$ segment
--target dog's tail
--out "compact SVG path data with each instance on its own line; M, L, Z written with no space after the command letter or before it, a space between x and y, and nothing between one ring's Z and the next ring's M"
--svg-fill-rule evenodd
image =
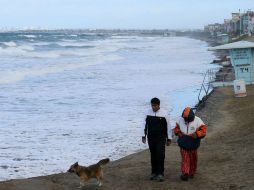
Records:
M101 166L103 166L107 164L107 162L108 164L110 160L111 159L108 158L100 160L97 164Z

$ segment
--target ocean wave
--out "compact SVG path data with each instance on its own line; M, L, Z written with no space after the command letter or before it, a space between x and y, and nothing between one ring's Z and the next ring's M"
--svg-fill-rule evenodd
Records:
M38 43L34 44L34 46L41 47L47 47L56 49L59 48L92 48L95 46L89 45L86 44L88 43L78 43L72 42L74 43L68 42L58 42L56 43Z
M18 57L22 57L27 58L25 57L32 58L56 58L60 56L61 55L51 52L46 53L40 52L34 52L34 47L30 46L17 46L19 47L14 47L4 48L0 47L0 55L7 56Z
M35 35L21 35L27 38L37 38L37 36Z
M67 42L76 42L78 40L68 39L63 39L60 41Z
M18 46L15 42L4 42L10 46L0 47L0 55L7 56L17 57L30 58L48 58L71 57L86 57L97 56L101 54L114 53L121 49L121 47L125 45L122 43L113 43L110 41L105 41L101 40L101 41L87 43L81 42L58 42L54 43L46 42L38 42L32 43L34 42L26 43Z
M19 48L26 51L34 51L34 47L29 45L22 45L17 47Z
M25 55L34 50L34 47L26 45L20 46L16 46L12 45L14 46L9 46L8 48L4 48L0 47L0 55L6 55L17 56L21 56Z
M116 61L122 59L122 57L113 54L105 56L97 56L97 57L93 59L89 59L87 63L72 63L49 66L41 67L34 67L25 69L21 69L8 71L4 71L0 72L0 84L6 84L15 83L23 80L27 77L32 77L41 76L49 74L60 73L62 72L74 70L84 68L91 65L101 64L107 62Z
M44 46L50 47L50 49L48 50L36 50L37 47L36 46L28 45L14 46L5 48L1 47L0 48L0 55L7 56L17 57L30 58L58 58L62 56L64 57L69 56L76 56L83 57L85 56L97 54L97 50L89 52L81 50L75 50L77 49L72 50L70 49L75 47L73 46L69 46L71 47L65 46L60 46L56 44L49 44ZM92 46L85 46L81 48L85 48L88 49L94 47ZM61 49L60 47L64 48L66 49Z
M93 45L89 45L86 41L85 43L75 41L73 42L57 42L56 44L63 47L84 47L91 46Z
M10 47L14 47L18 45L14 42L12 41L8 42L0 42L6 46Z

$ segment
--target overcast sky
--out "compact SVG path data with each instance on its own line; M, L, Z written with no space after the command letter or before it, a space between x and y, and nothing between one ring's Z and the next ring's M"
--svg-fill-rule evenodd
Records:
M131 29L172 29L203 28L204 25L216 22L223 22L223 18L231 18L231 12L236 12L250 9L254 10L254 0L0 0L0 28L9 27L33 27L56 28L103 28L110 29L114 28Z

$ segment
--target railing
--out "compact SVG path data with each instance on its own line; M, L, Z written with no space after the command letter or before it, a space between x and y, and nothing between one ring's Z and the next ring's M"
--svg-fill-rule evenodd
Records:
M209 70L205 73L203 80L199 93L198 98L199 102L201 102L203 98L204 97L208 95L210 93L211 89L212 85L211 87L211 82L209 82L213 80L212 73L212 72L213 71ZM202 94L205 93L205 94L203 97Z
M205 100L209 94L213 89L216 83L217 85L220 84L221 84L221 86L228 82L232 82L235 78L234 70L233 67L223 67L219 68L215 68L207 70L207 71L204 76L204 77L199 93L198 97L199 103L200 103Z

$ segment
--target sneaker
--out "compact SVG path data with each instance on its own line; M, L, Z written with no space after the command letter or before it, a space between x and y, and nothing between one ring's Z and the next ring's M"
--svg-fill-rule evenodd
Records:
M154 180L156 178L156 174L154 173L152 173L150 177L150 180Z
M155 180L159 182L163 182L165 180L163 175L160 174L156 176Z
M188 177L190 177L186 174L183 174L180 176L181 180L186 181L188 181Z

